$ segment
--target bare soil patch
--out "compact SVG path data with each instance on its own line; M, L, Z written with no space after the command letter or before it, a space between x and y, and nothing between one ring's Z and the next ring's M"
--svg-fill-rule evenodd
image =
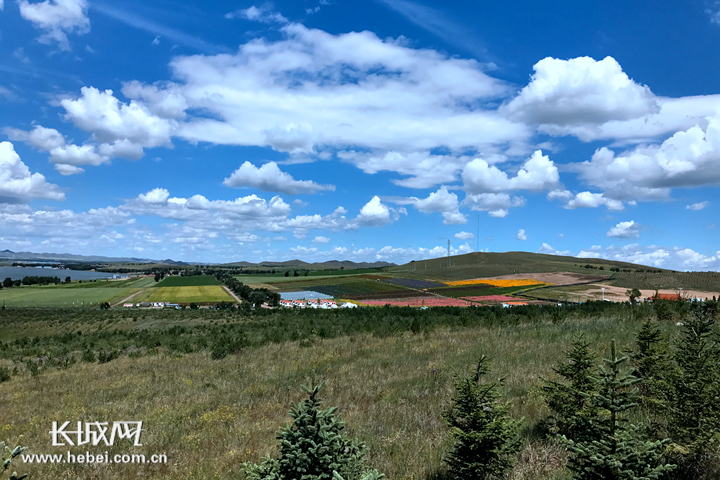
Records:
M628 301L628 297L626 294L627 288L621 287L617 287L604 284L593 284L588 287L593 287L593 290L588 292L589 294L598 295L598 299L602 299L602 287L605 287L605 298L614 301ZM720 292L705 292L697 290L692 290L682 289L682 297L693 298L698 298L705 299L720 296ZM651 297L655 294L655 290L644 289L640 290L642 298ZM681 293L676 289L660 289L657 293L666 294L676 294Z
M541 298L552 298L571 301L575 301L602 300L603 299L615 302L627 302L629 297L625 294L629 288L613 286L602 283L595 283L593 284L569 287L551 288L542 289L527 293L531 296L537 296ZM699 298L703 299L715 297L720 297L720 293L695 290L683 289L682 296L689 298ZM651 297L655 294L655 290L651 289L641 289L641 299ZM659 289L657 293L666 294L678 294L680 290L674 289ZM605 290L603 298L603 286Z

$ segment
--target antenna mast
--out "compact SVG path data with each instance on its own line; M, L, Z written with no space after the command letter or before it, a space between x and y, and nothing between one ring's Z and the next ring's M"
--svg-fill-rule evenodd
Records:
M448 250L447 265L449 268L450 264L450 241L448 238Z

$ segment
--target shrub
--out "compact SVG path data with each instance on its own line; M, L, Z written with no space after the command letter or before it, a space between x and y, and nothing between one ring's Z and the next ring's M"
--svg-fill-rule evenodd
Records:
M653 300L653 308L657 317L658 321L671 321L674 313L672 302L667 300Z
M375 470L364 471L363 457L366 453L366 445L361 442L349 440L344 431L344 423L335 416L337 408L319 409L322 403L317 397L324 386L324 383L311 389L303 387L308 396L304 401L292 407L289 413L292 419L291 423L281 428L278 434L280 456L276 460L267 455L260 464L243 463L242 468L248 480L376 480L384 477Z
M0 367L0 383L5 382L10 380L12 376L11 371L6 367Z
M83 353L81 359L83 362L92 363L96 361L96 357L95 352L91 349L87 348Z
M235 335L219 334L212 344L211 358L216 360L224 358L229 355L238 353L245 347L249 345L247 338L242 333Z
M108 351L102 350L98 352L98 362L101 363L107 363L119 357L119 352L115 350L110 350Z
M455 380L455 394L450 409L445 413L444 417L456 442L452 450L444 459L449 466L451 476L457 479L469 480L483 479L490 475L500 477L514 464L514 455L519 451L521 443L518 433L519 422L510 418L508 412L510 405L498 402L499 395L498 388L502 383L502 379L492 383L480 383L481 377L489 372L488 359L484 355L479 358L475 373L472 377Z

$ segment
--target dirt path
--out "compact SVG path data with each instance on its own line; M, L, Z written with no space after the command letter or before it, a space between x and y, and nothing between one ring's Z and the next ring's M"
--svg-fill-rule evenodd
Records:
M139 291L132 294L126 298L112 305L112 308L114 308L129 301L131 299L145 292L147 290L145 289Z
M235 302L242 303L242 300L233 292L226 286L223 286L223 289L237 301Z

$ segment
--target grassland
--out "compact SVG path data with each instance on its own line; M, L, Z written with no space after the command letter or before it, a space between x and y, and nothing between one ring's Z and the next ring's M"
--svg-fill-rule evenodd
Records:
M450 257L451 266L447 267L447 258L428 260L423 260L384 269L388 274L401 277L441 282L459 280L499 276L520 273L567 272L589 274L610 274L610 268L615 267L634 270L648 268L634 264L600 259L581 259L570 257L522 252L489 253L477 252ZM586 264L594 268L583 268ZM671 271L659 269L664 272Z
M70 449L74 452L167 453L168 465L16 465L19 471L30 473L36 478L109 478L127 480L142 477L169 479L240 479L239 466L244 461L258 462L266 453L275 454L275 432L286 422L291 403L301 400L300 386L327 380L327 388L322 396L325 405L337 405L351 436L366 441L370 449L368 462L392 479L430 479L442 469L441 458L450 446L442 415L450 402L454 372L469 372L481 353L494 358L491 378L506 377L503 393L512 403L512 416L525 418L523 434L526 444L510 477L514 480L570 479L563 465L566 456L556 444L536 436L538 422L549 413L539 394L540 377L553 377L552 368L576 336L583 333L597 354L606 354L611 337L622 347L631 345L640 323L629 320L626 309L602 305L608 311L597 315L573 306L563 322L504 313L507 324L462 327L461 318L474 312L484 315L496 309L448 309L434 313L413 311L410 319L456 318L455 326L440 326L415 334L403 329L389 335L363 334L259 344L215 362L206 350L182 355L161 348L156 354L133 359L125 356L106 364L78 363L66 369L51 369L34 376L23 373L0 385L0 403L4 405L0 430L9 441L21 435L33 453L54 453L47 433L52 419L143 419L145 431L142 448L132 448L120 443L114 447ZM124 311L98 312L95 321L88 315L63 320L62 315L47 310L47 317L30 320L0 313L0 337L31 322L36 330L64 332L98 327L95 338L143 328L193 323L200 329L203 321L237 324L245 328L253 324L268 330L282 326L295 315L247 317L219 312L175 311L145 312L137 322ZM361 323L362 315L383 313L384 309L368 309L364 312L301 312L297 324L318 327L323 317L333 324L347 315L352 324ZM661 325L664 337L669 340L679 329L672 321ZM389 320L409 313L399 308L376 318Z
M149 290L142 296L137 299L138 302L149 302L194 303L234 302L234 300L221 286L213 285L206 285L202 286L164 287Z
M75 282L68 284L41 286L26 286L14 287L0 290L0 305L5 305L9 307L39 307L46 306L50 307L83 306L107 302L114 303L155 284L153 278L142 277L119 281L115 280L106 280Z
M158 283L158 287L183 287L202 286L223 285L214 275L195 275L193 276L171 276L164 279Z
M16 287L0 290L0 304L12 307L63 306L78 306L110 302L117 298L121 298L132 293L132 290L109 288L72 289L59 287Z

